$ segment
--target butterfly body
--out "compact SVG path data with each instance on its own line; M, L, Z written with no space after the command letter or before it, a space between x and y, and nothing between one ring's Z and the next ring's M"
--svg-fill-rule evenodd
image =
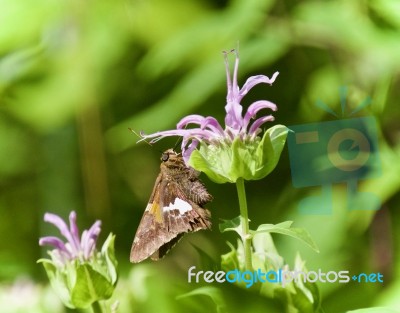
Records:
M181 155L170 149L163 153L161 158L160 173L157 178L154 188L147 206L136 233L132 246L130 256L130 261L134 263L140 262L149 257L154 260L162 258L179 240L186 233L211 228L210 216L210 212L202 206L213 199L197 176L200 174L192 168L186 166Z

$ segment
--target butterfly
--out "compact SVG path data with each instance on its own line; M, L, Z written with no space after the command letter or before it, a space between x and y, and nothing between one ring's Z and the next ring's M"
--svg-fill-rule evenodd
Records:
M185 233L194 232L199 230L211 228L211 213L203 206L212 200L212 197L198 177L200 173L192 168L186 165L181 154L177 153L171 148L162 153L161 159L160 172L156 180L151 196L137 230L133 242L130 254L130 261L133 263L138 263L150 257L153 260L158 260L165 256L170 250L182 237Z

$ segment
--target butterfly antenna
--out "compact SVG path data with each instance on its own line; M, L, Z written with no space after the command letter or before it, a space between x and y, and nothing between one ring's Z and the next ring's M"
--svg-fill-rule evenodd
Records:
M182 141L182 137L180 137L175 144L173 148L174 152L175 151L177 147Z

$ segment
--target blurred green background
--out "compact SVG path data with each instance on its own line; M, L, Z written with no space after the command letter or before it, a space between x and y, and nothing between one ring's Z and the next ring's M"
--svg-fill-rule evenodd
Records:
M129 264L129 253L132 240L158 174L160 152L175 145L177 139L166 139L151 147L144 143L136 144L137 138L127 128L148 133L171 128L186 114L213 115L223 122L226 91L225 72L221 51L240 46L239 85L250 75L281 73L273 86L258 86L243 100L244 107L255 100L267 99L277 104L276 123L291 125L336 119L314 105L319 98L340 113L339 86L348 86L348 110L353 109L368 95L373 103L359 114L376 116L379 127L379 148L383 171L382 177L361 182L360 190L375 192L384 203L378 212L359 209L348 211L344 202L346 184L337 184L334 188L334 209L331 215L301 215L296 208L300 200L319 191L318 187L297 189L292 186L287 147L275 171L265 179L247 184L250 219L254 228L260 224L294 220L296 227L306 227L322 251L318 255L293 239L276 236L278 249L290 265L299 250L309 269L381 272L386 276L383 284L320 284L324 311L339 312L375 306L385 306L400 310L400 182L400 2L396 0L332 0L316 1L282 0L215 1L209 0L125 0L119 1L91 0L0 0L0 312L66 312L48 286L44 270L35 261L46 254L38 245L38 238L56 231L42 221L44 212L54 212L66 218L70 210L77 210L80 228L86 228L96 219L103 220L102 241L111 230L117 236L116 245L121 277L115 298L120 300L120 312L216 312L214 301L204 296L176 299L180 295L199 286L187 284L187 268L200 262L195 246L201 247L219 263L220 255L229 251L226 241L235 242L235 235L218 233L219 219L229 219L239 215L234 185L215 185L204 177L204 181L215 199L209 206L213 215L214 231L193 234L184 239L167 258L157 263ZM219 287L230 312L283 312L280 304L225 283Z

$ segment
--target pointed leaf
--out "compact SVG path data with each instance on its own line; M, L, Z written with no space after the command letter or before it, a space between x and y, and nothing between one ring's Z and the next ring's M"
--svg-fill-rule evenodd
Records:
M71 301L71 299L67 282L65 275L62 274L53 263L50 259L39 259L37 263L42 263L49 279L50 284L56 293L60 298L64 305L70 308L75 308Z
M76 308L86 308L92 304L93 302L110 298L113 292L114 288L112 284L102 275L96 271L88 264L79 265L76 269L76 282L71 292L71 301Z
M267 130L264 135L260 143L257 148L256 152L257 158L259 162L257 171L253 179L257 180L262 178L266 176L276 167L280 157L282 151L285 144L288 132L288 128L283 125L275 125Z
M296 289L300 289L305 295L309 297L309 299L312 299L314 311L316 312L320 309L321 301L320 293L318 287L316 283L308 282L307 279L305 283L302 279L296 281L295 286ZM303 261L298 251L295 258L295 262L294 269L301 272L307 272L307 268L305 266L305 261Z
M106 261L107 268L109 276L110 276L111 282L114 285L116 282L118 277L117 276L117 261L115 257L114 248L115 235L114 234L110 233L103 245L101 251L101 253L104 257Z
M279 254L274 244L274 242L270 233L265 232L263 233L258 233L254 235L252 242L254 248L253 259L253 264L254 268L264 269L265 273L272 269L277 270L284 266L284 260Z
M277 233L290 236L300 240L306 244L314 250L314 251L319 252L319 250L317 246L309 234L305 229L299 228L291 228L292 221L287 221L285 222L274 225L275 224L266 224L260 225L256 231L251 231L253 234L265 232L273 233Z
M237 232L242 238L242 230L241 217L239 216L233 219L229 220L223 220L223 222L219 224L219 228L220 232L234 231Z

